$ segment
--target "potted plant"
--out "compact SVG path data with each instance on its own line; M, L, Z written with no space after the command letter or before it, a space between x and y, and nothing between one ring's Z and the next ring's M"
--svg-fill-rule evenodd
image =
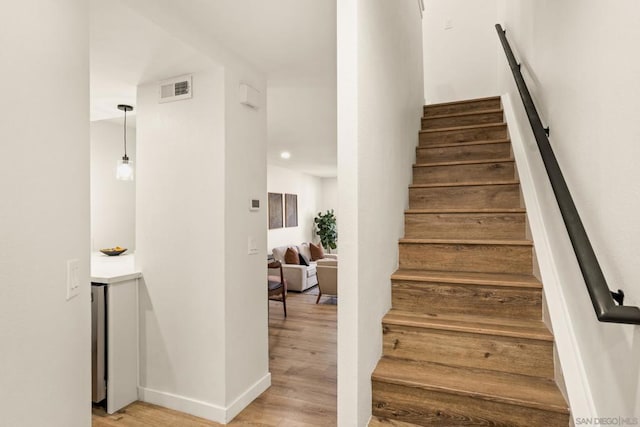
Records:
M316 234L320 237L321 245L331 253L331 249L337 249L337 224L333 209L327 210L325 214L319 213L314 219L316 227Z

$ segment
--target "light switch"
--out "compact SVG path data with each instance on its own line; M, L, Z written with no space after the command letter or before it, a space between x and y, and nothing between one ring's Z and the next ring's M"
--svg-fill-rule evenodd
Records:
M444 29L446 30L454 28L453 27L453 22L451 18L447 18L445 21Z
M66 295L66 299L69 300L80 293L80 285L79 262L77 259L67 260L67 278Z
M249 236L248 239L248 254L250 255L254 255L258 253L258 250L255 239L254 237Z

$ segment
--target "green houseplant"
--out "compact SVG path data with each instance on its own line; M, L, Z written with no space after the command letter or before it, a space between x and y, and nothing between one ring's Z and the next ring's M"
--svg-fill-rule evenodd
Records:
M337 224L333 209L327 210L325 214L320 213L313 219L316 226L316 233L320 238L321 243L324 248L329 250L337 248Z

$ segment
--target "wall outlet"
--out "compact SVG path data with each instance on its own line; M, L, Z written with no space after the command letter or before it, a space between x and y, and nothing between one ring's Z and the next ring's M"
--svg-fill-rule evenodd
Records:
M79 262L77 259L67 260L67 272L66 299L69 300L76 296L80 293L80 285Z
M452 29L453 27L453 20L451 18L447 18L445 21L444 28L446 30Z

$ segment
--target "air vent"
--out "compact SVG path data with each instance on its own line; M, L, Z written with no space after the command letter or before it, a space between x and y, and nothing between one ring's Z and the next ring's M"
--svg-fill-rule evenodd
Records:
M192 98L192 75L186 75L165 80L160 82L160 98L159 102L162 103Z

